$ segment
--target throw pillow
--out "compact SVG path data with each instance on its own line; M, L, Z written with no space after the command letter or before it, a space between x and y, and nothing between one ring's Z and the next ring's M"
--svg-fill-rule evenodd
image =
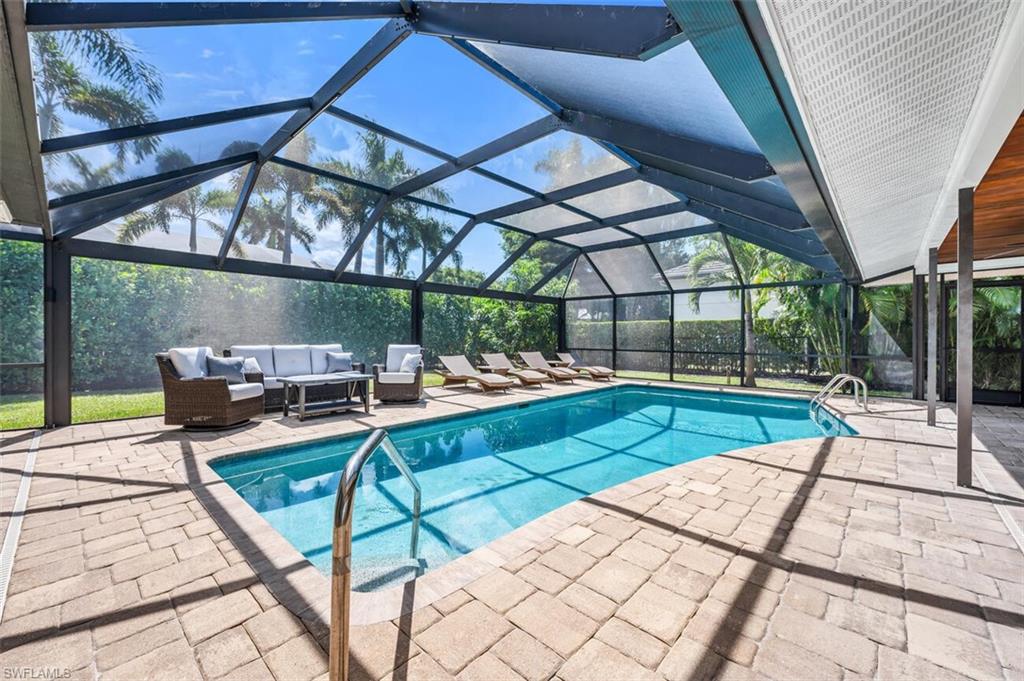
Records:
M238 357L221 357L211 356L207 358L208 374L211 376L224 376L229 384L240 384L246 382L243 369L244 363L244 358Z
M353 353L349 352L326 352L327 366L326 373L347 372L353 370Z
M258 361L255 357L244 357L243 372L247 374L254 373L264 373Z
M422 361L422 354L406 354L401 363L399 370L400 373L416 373L416 372Z
M185 379L201 378L207 375L206 357L210 355L208 347L194 347L190 348L173 348L169 350L169 357L174 368L180 378Z

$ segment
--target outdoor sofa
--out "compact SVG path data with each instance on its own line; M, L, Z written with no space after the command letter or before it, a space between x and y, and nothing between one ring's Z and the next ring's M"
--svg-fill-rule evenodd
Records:
M229 379L223 375L212 375L208 360L213 354L209 347L176 348L155 355L164 390L165 420L166 425L179 425L192 429L218 429L241 425L264 412L265 393L262 373L242 373Z
M224 350L224 357L240 357L255 360L263 376L263 385L265 389L265 409L269 411L281 409L284 403L284 388L279 378L328 374L328 353L343 353L342 344L312 344L308 345L233 345ZM326 384L306 386L306 399L308 403L342 400L347 398L349 386L342 384ZM365 371L365 363L352 360L352 370L361 373Z

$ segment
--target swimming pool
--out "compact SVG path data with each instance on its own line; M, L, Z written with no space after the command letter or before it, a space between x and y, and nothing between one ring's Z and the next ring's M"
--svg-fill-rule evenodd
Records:
M421 483L423 499L418 566L407 561L412 490L382 452L370 459L363 471L354 509L353 584L356 589L371 590L399 582L409 570L427 571L467 553L560 506L600 490L670 466L730 450L798 438L855 434L850 427L824 410L816 423L808 417L808 401L641 386L619 386L582 395L536 401L464 416L395 428L389 433ZM330 575L333 506L337 485L345 462L367 435L357 435L212 462L213 469L268 522L323 573Z

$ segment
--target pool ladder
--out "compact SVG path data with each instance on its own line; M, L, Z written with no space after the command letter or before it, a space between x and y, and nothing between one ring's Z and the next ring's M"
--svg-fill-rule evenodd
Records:
M350 640L349 623L351 592L352 517L357 483L365 463L380 447L413 488L412 525L410 543L410 558L416 559L418 544L421 504L421 488L404 458L395 446L386 430L376 428L346 464L337 488L333 529L331 600L330 655L329 663L330 681L349 681L349 648Z
M868 411L868 389L865 382L860 378L851 374L836 374L810 401L809 414L813 417L821 407L825 405L831 397L848 384L853 384L854 402L866 412Z

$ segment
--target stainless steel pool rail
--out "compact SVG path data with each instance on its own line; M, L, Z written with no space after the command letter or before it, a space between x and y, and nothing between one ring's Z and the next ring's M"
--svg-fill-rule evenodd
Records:
M331 602L330 657L329 663L330 681L349 681L349 652L350 634L349 630L351 586L352 518L358 480L365 462L381 447L412 487L414 492L410 546L410 558L415 559L417 555L421 505L421 489L411 470L385 429L375 429L346 464L337 488L333 530Z
M811 400L809 406L809 411L812 416L819 409L836 393L848 384L853 384L854 402L866 412L869 411L868 404L868 389L865 382L860 378L851 374L841 373L834 376Z

